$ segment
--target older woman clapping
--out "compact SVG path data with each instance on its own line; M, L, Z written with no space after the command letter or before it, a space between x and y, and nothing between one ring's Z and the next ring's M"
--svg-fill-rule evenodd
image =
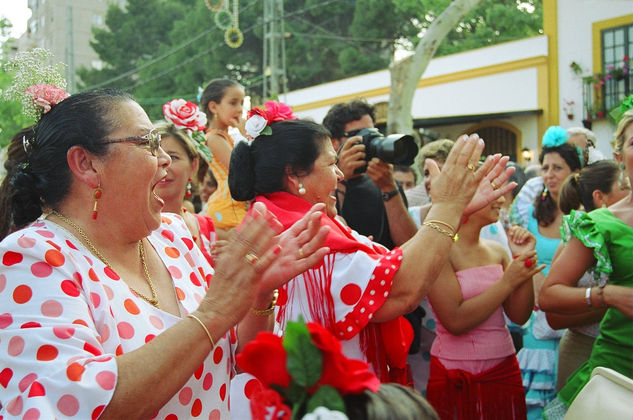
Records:
M161 214L164 202L154 191L164 177L171 162L143 109L127 94L115 91L96 91L77 94L50 105L34 128L33 137L23 139L25 155L9 176L12 184L10 210L18 230L0 242L0 384L0 417L79 418L114 418L185 417L228 418L228 386L237 344L235 325L240 322L239 339L242 344L258 330L269 327L274 288L319 261L328 250L319 248L328 228L320 228L318 206L287 234L276 237L279 223L259 204L226 247L214 272L195 245L181 217ZM304 258L295 257L298 246L305 251Z
M407 326L399 316L412 310L424 297L446 261L452 244L457 240L456 228L468 204L471 212L513 188L513 184L500 188L512 171L503 172L503 164L498 165L500 156L490 157L479 169L475 168L485 143L476 136L463 136L457 141L440 174L437 165L430 164L433 178L433 205L419 232L401 247L391 251L352 231L337 220L334 190L343 175L336 165L336 155L327 130L320 125L306 121L280 121L268 111L258 110L254 117L261 123L264 117L270 126L258 125L261 132L250 144L240 143L234 148L229 173L229 185L234 199L261 202L288 228L316 203L325 203L326 212L321 221L331 229L325 244L332 250L321 262L292 280L280 290L277 320L283 330L288 321L303 316L306 320L321 323L342 341L346 356L367 360L383 381L406 381L406 358L410 342L406 342ZM478 186L481 192L470 202ZM297 252L300 256L305 251L300 247Z

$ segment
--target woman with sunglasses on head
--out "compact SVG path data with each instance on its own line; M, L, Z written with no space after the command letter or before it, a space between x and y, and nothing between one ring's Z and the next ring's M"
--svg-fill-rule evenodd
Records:
M31 136L24 139L24 154L9 175L11 182L9 210L18 229L0 243L0 384L0 418L189 418L229 418L228 393L235 351L257 332L270 326L274 291L285 281L320 260L328 249L318 248L328 229L319 227L319 206L290 230L278 237L279 225L261 204L254 207L251 215L237 231L212 269L195 245L183 220L176 215L161 214L165 204L155 190L166 177L171 159L160 146L160 136L141 107L127 93L107 90L78 93L60 101L49 101ZM295 257L297 247L304 250L304 259Z

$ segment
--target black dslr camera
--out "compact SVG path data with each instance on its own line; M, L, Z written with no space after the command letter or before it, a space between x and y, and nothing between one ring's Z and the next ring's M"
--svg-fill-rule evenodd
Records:
M418 147L413 137L409 135L401 134L392 134L385 137L375 128L363 128L353 135L362 137L362 142L365 146L366 161L369 162L374 156L388 163L409 166L413 164L415 158L418 153ZM366 165L356 169L354 173L361 173L366 171Z

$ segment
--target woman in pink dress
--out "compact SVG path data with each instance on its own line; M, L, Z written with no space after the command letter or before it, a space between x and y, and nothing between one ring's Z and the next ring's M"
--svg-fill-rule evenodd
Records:
M504 311L513 323L522 324L529 319L534 303L532 276L542 270L544 266L535 266L535 239L527 230L513 226L510 231L510 247L515 258L511 260L501 243L480 239L481 228L497 221L505 199L500 196L496 201L471 215L459 230L460 240L451 248L448 260L429 293L429 300L437 322L436 337L432 345L430 375L427 388L427 397L442 419L521 419L526 417L525 398L519 366L515 354L515 349L503 315Z

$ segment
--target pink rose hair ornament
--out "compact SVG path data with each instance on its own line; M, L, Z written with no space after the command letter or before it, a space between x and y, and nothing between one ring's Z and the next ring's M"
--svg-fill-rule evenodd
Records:
M2 97L8 101L16 100L21 102L23 107L23 113L37 121L42 115L47 113L57 104L69 96L65 90L66 82L62 74L63 64L46 64L52 60L52 54L47 50L40 48L35 49L17 54L14 58L5 64L4 68L6 72L12 75L13 79L12 85L2 92Z
M347 358L342 352L341 343L327 330L317 323L288 322L283 338L269 332L260 332L254 340L247 344L237 358L237 364L242 370L255 376L262 385L251 394L251 411L254 420L287 419L310 419L326 412L332 417L317 417L326 418L347 419L343 395L360 394L366 391L377 392L381 382L364 361Z
M259 135L268 135L272 133L270 126L272 123L281 121L298 119L293 113L292 109L286 104L276 101L268 101L261 107L255 107L248 111L246 124L245 125L245 130L250 141Z
M172 123L178 128L186 132L192 140L199 154L209 163L212 159L212 154L210 150L206 145L206 139L204 133L206 128L207 120L206 115L200 111L197 105L192 102L181 99L174 99L163 105L163 113L166 120Z

